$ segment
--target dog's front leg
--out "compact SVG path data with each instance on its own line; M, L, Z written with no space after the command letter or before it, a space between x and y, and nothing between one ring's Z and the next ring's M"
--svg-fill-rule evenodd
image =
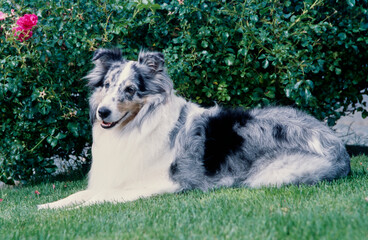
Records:
M97 193L90 190L85 190L73 194L63 199L53 202L45 204L39 205L36 207L39 209L54 209L68 207L74 206L88 201L90 199Z
M157 185L157 184L153 187L151 183L149 187L144 187L140 186L134 187L127 189L116 189L106 190L94 196L90 199L79 206L87 206L95 204L109 202L113 203L126 202L137 200L137 199L150 197L156 195L167 193L173 193L179 191L179 186L174 184L169 184Z

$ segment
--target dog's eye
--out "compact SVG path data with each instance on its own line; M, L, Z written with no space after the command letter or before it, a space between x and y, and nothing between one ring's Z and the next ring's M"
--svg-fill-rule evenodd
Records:
M104 85L105 88L109 88L110 84L109 82L106 82Z
M127 86L129 87L126 87L124 91L126 91L124 92L130 95L133 95L135 92L135 88L131 86Z

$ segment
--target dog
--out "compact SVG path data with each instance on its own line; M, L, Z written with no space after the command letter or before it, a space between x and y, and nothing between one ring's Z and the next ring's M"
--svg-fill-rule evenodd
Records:
M175 94L173 84L165 68L164 54L158 52L140 51L137 61L129 61L122 57L122 52L118 49L97 49L93 56L94 68L86 77L92 92L89 100L90 108L90 118L93 128L92 162L87 189L55 202L39 205L39 209L49 208L80 207L103 202L127 202L160 194L180 192L185 190L198 189L204 191L221 187L247 187L254 188L295 184L315 184L323 180L330 181L334 179L347 176L350 171L350 158L341 140L324 124L306 113L289 107L274 107L258 108L249 110L224 108L217 105L210 108L204 108Z

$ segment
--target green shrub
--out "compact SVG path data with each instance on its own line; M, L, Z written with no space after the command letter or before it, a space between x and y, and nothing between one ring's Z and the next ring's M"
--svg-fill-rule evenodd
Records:
M352 103L353 110L362 111L366 117L367 111L362 108L355 108L355 104L362 101L362 92L367 92L368 60L368 4L366 0L346 0L266 1L262 0L224 1L185 0L157 1L155 5L149 1L104 1L72 0L46 2L31 0L26 2L2 1L0 11L8 14L8 18L0 21L0 100L1 104L0 117L0 180L10 183L14 180L29 180L32 176L52 173L55 169L52 158L58 157L67 161L72 155L90 160L87 150L91 143L87 99L88 95L83 77L91 68L90 61L93 51L100 47L120 47L128 58L134 58L142 47L165 52L168 70L180 95L204 105L210 105L216 102L224 105L251 107L275 104L295 106L309 112L320 119L326 119L332 125ZM39 17L30 39L20 42L13 34L17 19L27 13L34 13ZM12 16L11 9L15 10Z
M167 5L166 9L173 13L169 17L171 35L175 35L165 50L171 61L169 70L181 93L200 102L208 104L215 101L225 104L240 105L247 107L262 106L272 104L293 105L311 113L320 119L328 119L332 126L342 113L338 111L342 106L345 111L349 104L354 104L362 100L361 90L367 92L368 22L367 1L324 1L320 0L298 1L278 1L250 0L248 1L229 1L225 4L218 1L191 1L191 5Z

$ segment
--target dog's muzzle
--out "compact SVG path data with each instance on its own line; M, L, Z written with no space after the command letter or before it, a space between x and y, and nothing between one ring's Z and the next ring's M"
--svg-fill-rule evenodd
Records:
M119 120L114 122L109 122L105 120L111 115L111 110L106 107L102 107L98 109L98 115L101 120L102 120L101 127L106 129L114 127L115 125L127 116L129 112L126 112Z

